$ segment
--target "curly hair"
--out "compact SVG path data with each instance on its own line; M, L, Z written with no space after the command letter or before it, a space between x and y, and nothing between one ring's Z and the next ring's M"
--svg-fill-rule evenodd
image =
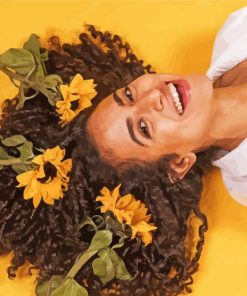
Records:
M146 247L142 246L135 240L128 241L127 247L116 250L124 260L130 274L138 274L133 281L122 281L115 279L103 286L99 279L94 275L90 264L85 265L76 276L78 283L86 280L88 292L90 296L105 295L143 295L177 295L184 291L191 292L190 286L193 282L192 275L197 269L204 241L204 234L207 229L207 219L198 207L202 188L202 175L211 154L210 150L197 153L198 160L183 179L171 184L166 176L164 168L168 169L167 157L146 165L136 164L124 170L120 177L114 168L100 157L98 150L90 140L85 127L87 120L99 102L115 90L122 87L144 73L154 73L150 65L144 66L143 60L138 59L127 42L123 42L119 36L97 30L93 25L86 25L86 32L81 33L79 37L81 42L77 44L60 44L58 36L50 36L49 58L45 63L47 73L59 74L66 84L72 76L79 72L85 79L93 78L97 86L97 94L92 107L83 111L69 124L63 128L59 126L57 114L42 94L25 102L24 107L17 111L13 102L8 104L0 133L4 137L21 134L34 143L34 149L54 147L56 145L66 149L66 156L72 158L73 165L68 189L63 199L57 200L53 207L42 202L38 208L33 208L32 201L23 199L23 188L17 188L16 173L8 166L0 170L0 255L13 251L13 258L7 272L10 278L14 278L16 270L27 260L40 271L37 281L41 283L54 275L63 275L73 264L79 254L88 247L92 234L84 230L78 230L78 225L86 215L99 213L95 199L103 185L112 188L122 183L121 194L132 192L139 199L144 201L152 215L154 224L158 227L154 234L153 243ZM193 227L189 221L192 216L198 217L202 224L193 232L197 239L194 252L185 245ZM96 38L100 39L100 44L95 43ZM103 50L102 44L109 50Z

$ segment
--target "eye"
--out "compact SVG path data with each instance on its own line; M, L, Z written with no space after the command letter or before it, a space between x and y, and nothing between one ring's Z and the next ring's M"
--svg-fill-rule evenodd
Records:
M147 125L143 119L141 119L138 123L138 128L143 136L146 138L151 139L151 136Z
M134 99L132 95L131 91L127 85L124 90L126 96L130 102L134 102Z

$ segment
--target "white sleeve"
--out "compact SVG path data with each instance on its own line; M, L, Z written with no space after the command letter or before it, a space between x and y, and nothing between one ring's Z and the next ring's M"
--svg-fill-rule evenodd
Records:
M247 58L247 7L244 7L230 14L218 32L217 32L214 44L210 66L207 72L207 76L213 81L224 73L231 69L235 66L242 61Z

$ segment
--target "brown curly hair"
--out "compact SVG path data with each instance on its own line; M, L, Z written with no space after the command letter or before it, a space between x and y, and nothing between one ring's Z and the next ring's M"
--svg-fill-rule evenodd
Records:
M23 199L23 188L17 188L16 173L9 167L4 167L0 172L0 255L13 251L14 256L8 271L9 278L14 278L16 270L27 260L41 271L37 282L43 282L55 274L62 275L69 270L77 256L88 247L91 237L91 232L78 230L78 225L86 215L98 214L98 205L95 200L102 186L112 188L122 182L121 194L131 192L139 199L144 201L153 217L153 222L159 228L154 233L154 242L146 247L141 245L135 240L130 240L124 247L117 250L124 261L129 272L138 275L133 281L123 281L115 279L103 286L99 279L94 275L89 261L75 277L78 282L86 281L88 291L90 296L105 295L138 296L161 295L177 295L184 291L191 291L190 286L193 282L192 275L197 269L204 241L204 234L207 229L207 219L198 207L202 188L202 176L211 156L211 150L203 151L197 154L198 160L183 179L171 185L163 168L169 169L166 157L156 162L143 165L137 164L124 170L119 177L116 170L100 158L97 148L90 141L85 128L87 120L99 102L115 90L124 86L144 73L154 73L150 65L144 66L143 60L138 59L127 42L123 42L119 36L97 30L93 25L87 25L85 30L79 37L81 42L77 44L60 44L59 36L52 36L49 40L49 58L45 63L47 73L59 74L65 83L69 83L71 77L79 73L86 79L95 79L97 94L93 102L93 106L83 111L69 124L63 128L59 126L56 112L43 95L39 94L34 98L27 101L22 109L15 111L15 104L9 102L0 132L3 137L21 134L34 143L34 152L39 153L36 149L53 147L57 145L66 149L66 156L72 158L73 166L68 190L63 199L56 201L54 207L41 203L38 208L33 208L32 201ZM191 216L197 217L202 222L199 226L195 251L190 256L185 244L192 227L188 221ZM103 51L102 43L108 49ZM96 44L95 39L100 40L100 44Z

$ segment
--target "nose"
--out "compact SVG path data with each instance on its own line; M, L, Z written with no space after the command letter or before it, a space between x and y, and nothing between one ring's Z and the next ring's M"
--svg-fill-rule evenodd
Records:
M139 100L140 106L144 109L149 110L151 109L157 111L161 111L163 110L162 95L161 91L158 89L151 89L149 90L143 94L141 100Z

